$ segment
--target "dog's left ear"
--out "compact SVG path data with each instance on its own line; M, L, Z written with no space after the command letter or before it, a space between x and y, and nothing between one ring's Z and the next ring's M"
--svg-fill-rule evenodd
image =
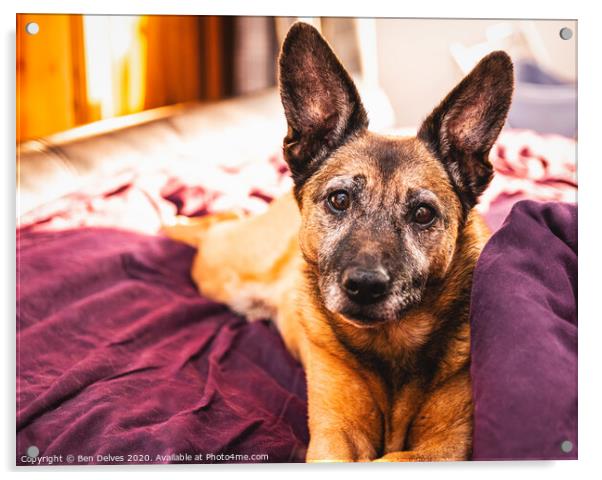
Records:
M513 89L513 66L510 58L505 52L496 51L483 58L476 66L448 95L423 123L417 137L426 142L443 164L459 196L465 211L470 210L476 203L480 194L485 190L493 175L493 168L488 158L489 153L503 126L510 106Z
M283 44L279 62L279 73L280 93L288 125L288 131L284 141L284 156L290 168L297 190L315 170L323 159L342 144L353 133L368 126L367 116L356 88L351 78L327 43L316 29L308 24L299 22L291 27Z

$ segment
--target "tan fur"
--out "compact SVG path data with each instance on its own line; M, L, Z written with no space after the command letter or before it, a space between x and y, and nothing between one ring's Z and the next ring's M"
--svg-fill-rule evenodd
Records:
M402 138L379 135L368 131L368 118L354 83L320 33L311 26L299 22L290 29L279 58L280 93L288 126L282 149L295 185L293 193L275 201L264 215L239 219L224 214L195 221L185 220L167 230L168 235L199 247L191 273L202 295L224 303L250 319L272 317L290 351L302 362L307 376L309 440L307 461L407 461L462 460L470 457L472 441L472 406L469 370L470 354L469 304L473 270L488 234L485 225L472 209L494 173L487 157L508 113L513 86L512 62L504 52L491 52L448 95L423 122L416 137ZM379 279L381 291L372 289L374 284L364 283L363 300L347 274L353 271ZM331 202L342 195L343 209ZM430 214L424 222L419 212Z
M395 386L395 380L365 365L342 344L340 338L346 338L355 348L368 350L393 364L392 375L413 370L418 350L427 342L439 323L438 313L457 297L460 284L469 276L487 236L483 222L473 212L458 236L456 250L449 262L446 279L438 296L430 303L414 309L400 322L390 322L375 328L359 328L341 318L334 323L339 331L335 333L331 316L320 303L305 274L310 267L302 257L298 239L301 217L293 195L289 194L275 201L265 214L240 220L200 223L193 237L198 240L199 251L194 261L192 276L202 294L229 305L240 313L256 318L274 318L289 350L301 360L307 372L310 442L307 454L308 461L369 461L382 456L382 460L457 460L467 458L471 447L471 395L469 373L469 328L466 318L447 346L432 383L424 386L419 376ZM412 145L424 155L419 145Z

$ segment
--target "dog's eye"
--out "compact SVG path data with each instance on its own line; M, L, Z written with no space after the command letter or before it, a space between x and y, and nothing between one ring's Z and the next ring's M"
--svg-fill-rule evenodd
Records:
M337 190L329 195L328 200L328 204L330 208L338 212L344 211L348 209L350 205L350 196L348 192L344 190Z
M413 214L413 221L421 226L425 226L431 224L434 220L436 215L434 209L426 205L423 204L418 206L415 210Z

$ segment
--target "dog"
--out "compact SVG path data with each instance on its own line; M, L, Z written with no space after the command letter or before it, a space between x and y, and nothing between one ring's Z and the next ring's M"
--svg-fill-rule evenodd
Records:
M293 24L282 46L279 61L279 79L281 98L288 126L282 149L294 182L293 192L274 201L265 214L246 217L229 212L196 219L181 219L165 231L171 237L198 247L191 274L202 295L227 305L250 319L273 318L290 352L301 361L307 375L309 440L306 458L310 462L469 460L472 446L472 397L469 371L470 357L469 303L473 270L489 234L485 225L473 208L494 174L487 156L505 121L513 91L513 66L508 54L498 51L488 55L459 83L427 117L414 137L385 136L368 131L368 117L352 79L318 31L306 23Z

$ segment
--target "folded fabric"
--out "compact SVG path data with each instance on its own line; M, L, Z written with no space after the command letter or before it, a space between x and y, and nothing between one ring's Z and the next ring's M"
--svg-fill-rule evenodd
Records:
M491 238L481 255L474 274L471 309L472 339L471 369L475 410L473 459L477 460L520 459L577 459L577 206L569 204L523 201L516 204L500 230Z
M178 454L190 454L185 463L220 462L219 458L242 462L303 462L308 439L304 374L299 364L289 356L277 331L267 322L248 323L225 307L200 297L188 274L194 249L163 238L104 228L85 228L58 232L20 231L17 241L17 464L28 464L24 454L30 446L37 446L41 455L63 455L61 463L68 464L67 454L84 459L74 463L179 463Z

